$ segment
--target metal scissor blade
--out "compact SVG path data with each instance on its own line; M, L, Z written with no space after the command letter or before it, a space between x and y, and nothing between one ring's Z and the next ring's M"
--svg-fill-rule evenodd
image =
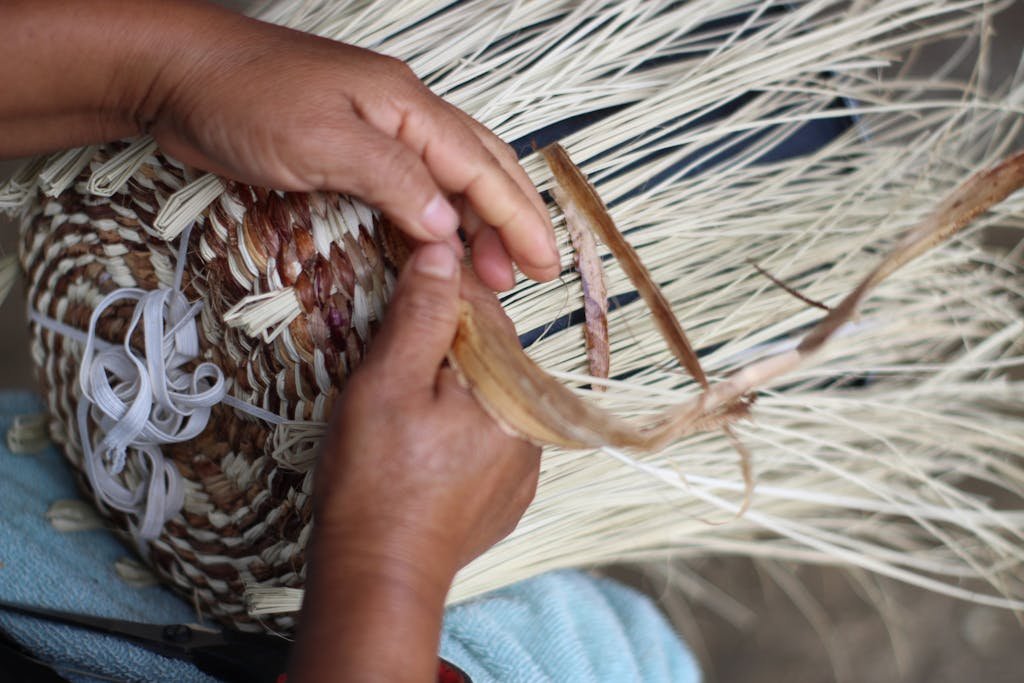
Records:
M225 641L221 633L195 629L183 624L166 625L150 624L125 620L80 614L42 607L24 605L0 600L0 610L17 613L31 617L40 618L104 633L132 640L157 653L179 659L191 660L190 651L197 648L221 644Z

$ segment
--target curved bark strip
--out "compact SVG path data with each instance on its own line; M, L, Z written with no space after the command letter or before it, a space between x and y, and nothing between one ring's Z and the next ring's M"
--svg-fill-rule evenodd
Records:
M566 214L579 215L603 243L607 245L653 314L656 325L672 352L687 371L706 390L710 386L695 351L665 297L653 280L636 252L619 231L595 189L582 172L571 160L562 146L556 143L539 150L551 170L556 182L552 192L556 201Z
M582 284L585 322L584 331L588 360L589 373L592 377L607 379L610 375L610 346L608 324L608 303L607 290L602 263L597 251L597 244L594 234L588 227L584 219L571 204L563 204L556 195L556 201L562 207L570 239L576 253L575 262ZM605 385L595 383L590 387L595 391L606 391Z
M820 349L844 323L850 320L868 293L890 274L917 256L957 234L976 217L1024 186L1024 152L1018 153L990 169L977 173L952 192L936 209L905 236L882 262L838 305L807 334L797 348L751 364L721 382L710 386L677 320L668 313L668 303L608 215L591 186L559 146L540 150L550 162L562 201L574 204L617 258L653 310L663 336L684 366L707 389L699 396L669 408L658 415L641 423L628 422L582 399L549 375L525 354L507 327L508 323L497 301L463 300L459 329L448 357L484 407L509 431L536 444L576 448L609 447L654 450L689 434L723 427L749 414L755 389L795 369L809 356ZM749 480L751 475L745 467L744 478Z

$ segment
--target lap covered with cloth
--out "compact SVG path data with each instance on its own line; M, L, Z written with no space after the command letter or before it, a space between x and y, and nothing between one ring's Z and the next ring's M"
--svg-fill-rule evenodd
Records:
M475 681L670 681L674 683L697 683L700 679L698 664L651 601L640 592L578 571L560 571L533 578L447 609L439 654L465 671ZM67 611L152 623L192 623L198 618L190 604L162 586L137 587L124 582L115 571L114 563L132 552L105 529L61 533L50 525L45 513L56 500L78 497L72 471L54 446L30 455L9 453L5 438L0 439L0 600ZM0 611L0 630L34 656L73 681L209 682L215 680L186 662L163 657L124 640L71 627ZM42 405L32 394L0 391L0 436L4 436L16 416L40 412Z

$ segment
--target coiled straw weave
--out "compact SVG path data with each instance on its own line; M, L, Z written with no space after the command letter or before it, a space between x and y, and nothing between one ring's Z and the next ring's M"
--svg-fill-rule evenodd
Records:
M292 420L326 421L332 401L350 368L359 363L383 309L391 279L373 231L374 214L339 198L286 195L230 184L206 216L205 229L192 232L182 290L189 299L205 302L198 318L203 360L227 370L237 397ZM310 530L311 471L274 460L273 426L223 406L216 406L207 429L193 442L164 446L164 454L174 462L189 486L182 515L167 523L160 538L149 544L148 556L155 569L178 585L191 588L207 608L240 624L249 623L240 602L247 581L301 585L304 546ZM97 300L119 287L171 287L176 248L145 230L154 223L156 209L184 183L188 172L161 156L150 156L133 177L130 191L107 199L69 191L42 204L27 229L22 259L29 285L28 297L35 310L85 331ZM80 469L83 465L75 418L82 345L38 326L31 347L52 411L53 435ZM273 277L296 288L306 309L274 342L268 344L222 323L230 306L257 289L269 290L268 265ZM133 305L129 302L110 308L97 325L98 336L115 344L123 340ZM314 221L323 226L328 216L337 231L326 253L318 253L312 240ZM91 163L97 167L119 150L114 146L98 149ZM114 511L115 524L126 528L129 520Z

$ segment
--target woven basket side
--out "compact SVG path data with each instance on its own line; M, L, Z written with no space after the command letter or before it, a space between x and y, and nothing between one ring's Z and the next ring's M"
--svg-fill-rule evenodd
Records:
M359 363L378 324L394 278L377 235L377 216L361 205L333 194L283 194L232 184L205 212L190 233L182 290L189 299L204 302L198 320L200 360L215 363L231 383L231 396L291 420L325 420L348 372ZM303 586L304 550L311 526L312 461L291 466L272 425L223 404L214 407L207 427L195 440L162 447L181 474L187 490L183 509L144 550L155 571L205 612L238 629L253 630L262 627L246 614L241 596L249 586ZM37 312L85 332L92 312L101 298L120 287L172 287L177 248L147 232L167 198L193 178L181 166L159 155L148 157L122 192L109 198L90 196L85 188L90 173L124 145L103 146L73 186L55 199L43 198L25 215L20 257L29 282L28 303ZM32 326L32 357L49 406L52 433L78 472L79 483L124 535L129 537L130 517L100 504L82 471L82 444L74 424L80 394L78 375L83 345L36 324ZM292 293L300 310L271 344L224 323L225 313L248 297L277 290ZM95 326L98 338L121 343L134 307L127 301L105 311ZM290 630L294 621L286 615L261 624L279 630ZM130 483L139 473L128 466L121 480ZM308 441L284 444L283 448L312 448ZM92 424L93 443L100 438ZM131 340L141 349L141 337Z

